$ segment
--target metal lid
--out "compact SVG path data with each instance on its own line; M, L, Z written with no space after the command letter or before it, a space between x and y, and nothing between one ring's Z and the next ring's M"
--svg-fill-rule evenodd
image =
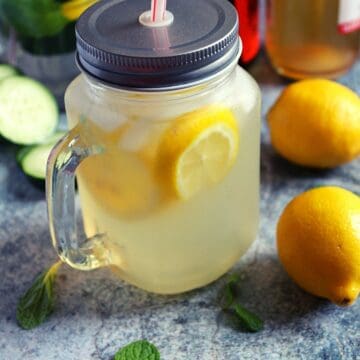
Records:
M230 2L223 0L167 0L167 9L173 14L174 19L171 25L159 27L150 27L142 25L139 21L139 16L150 8L150 0L103 0L88 9L80 18L76 26L77 48L78 53L77 57L79 65L84 71L99 79L122 87L142 89L171 88L185 87L203 80L214 75L225 68L239 57L241 45L238 35L238 23L237 14Z

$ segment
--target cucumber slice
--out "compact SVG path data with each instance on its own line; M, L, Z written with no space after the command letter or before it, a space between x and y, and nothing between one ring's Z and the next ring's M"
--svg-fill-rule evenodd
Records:
M21 167L25 174L33 178L38 179L44 180L46 176L46 168L47 160L52 149L54 145L48 144L43 144L45 145L34 146L22 149L18 154L18 160L20 161Z
M13 76L6 78L0 82L0 134L5 138L17 144L29 145L43 142L47 138L54 132L57 126L59 116L57 104L54 97L47 88L40 83L32 79L21 76Z
M57 132L47 141L42 144L33 146L28 146L23 148L18 152L17 156L17 160L20 166L26 175L39 180L45 180L46 175L46 171L47 161L51 151L55 145L65 134L65 132Z
M8 77L17 75L17 73L16 69L9 65L4 64L0 64L0 81L1 81Z

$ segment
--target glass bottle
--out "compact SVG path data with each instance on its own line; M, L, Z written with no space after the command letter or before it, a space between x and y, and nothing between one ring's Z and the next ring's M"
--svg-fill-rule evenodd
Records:
M168 10L174 19L173 23L157 27L140 24L139 17L149 5L148 1L103 0L86 12L77 23L78 62L82 72L66 90L65 100L70 132L53 150L48 165L47 192L50 226L53 243L62 259L77 269L87 270L109 265L119 277L145 290L160 293L177 293L206 285L224 274L245 252L255 238L258 220L260 120L260 91L251 76L237 65L240 54L237 17L233 7L225 0L190 2L186 0L168 1ZM74 178L76 172L86 238L77 235L74 207Z
M65 90L70 81L79 73L74 60L75 44L75 22L82 12L98 0L84 0L80 2L76 0L56 0L43 2L36 0L21 1L7 0L0 0L0 20L3 24L0 28L0 40L3 36L3 44L7 43L3 56L5 61L19 68L23 73L40 81L46 85L56 97L60 106L63 107L63 99Z
M357 16L360 24L360 13L356 15L356 11L360 11L360 4L358 0L349 1L345 0L267 0L267 16L266 47L268 55L272 64L279 74L296 79L311 77L320 77L335 78L347 71L355 61L357 57L359 44L359 32L356 27L345 29L341 27L340 9L350 6L347 11L347 16ZM357 3L358 9L353 12L350 8Z
M242 55L241 53L240 62L241 64L246 65L250 63L256 57L259 52L260 48L259 16L259 0L230 0L237 10L239 18L239 34L241 38L243 46Z

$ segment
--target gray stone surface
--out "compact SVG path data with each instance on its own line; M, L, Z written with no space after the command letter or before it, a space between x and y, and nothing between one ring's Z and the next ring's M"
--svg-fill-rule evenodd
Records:
M0 360L34 359L55 360L89 359L110 360L118 348L131 341L146 337L158 346L164 360L308 359L360 359L360 301L350 308L340 308L303 292L288 278L278 260L274 243L275 226L279 215L287 202L299 192L320 184L336 184L360 193L360 159L332 171L313 171L293 166L276 155L270 145L265 122L262 130L261 189L261 220L258 239L247 254L235 267L243 277L241 297L242 303L265 319L265 328L262 332L250 334L234 328L219 316L219 310L216 304L217 293L224 282L224 278L205 288L179 296L164 297L146 293L120 281L106 270L82 273L64 267L56 287L57 298L56 309L52 317L40 327L31 331L23 331L16 325L15 312L17 299L29 285L36 274L56 258L50 243L46 214L44 192L33 186L18 168L15 162L15 147L4 143L0 145ZM278 77L269 66L263 56L249 69L261 85L263 92L263 111L264 115L287 82ZM360 62L356 67L340 81L360 92Z

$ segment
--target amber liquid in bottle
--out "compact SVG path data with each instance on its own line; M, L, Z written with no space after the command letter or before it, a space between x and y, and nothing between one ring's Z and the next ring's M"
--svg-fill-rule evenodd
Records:
M357 58L359 42L359 31L341 35L337 28L339 5L339 0L267 0L267 19L266 46L269 57L273 65L279 74L296 79L310 77L322 77L335 78L348 70Z

